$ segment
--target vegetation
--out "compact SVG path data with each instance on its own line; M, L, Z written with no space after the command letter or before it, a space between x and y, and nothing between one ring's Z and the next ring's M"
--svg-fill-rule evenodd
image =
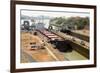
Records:
M89 18L87 17L71 17L67 18L61 17L56 18L58 17L54 18L50 20L50 24L56 26L61 26L66 27L66 26L70 29L84 29L86 27L84 26L89 26Z

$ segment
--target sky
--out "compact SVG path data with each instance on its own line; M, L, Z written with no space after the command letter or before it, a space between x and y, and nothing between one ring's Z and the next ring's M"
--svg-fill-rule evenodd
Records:
M27 16L34 17L41 16L42 14L42 16L55 17L66 17L64 18L73 17L78 17L76 16L81 17L89 17L89 13L87 12L79 12L65 11L53 11L39 10L21 10L21 15L26 15Z

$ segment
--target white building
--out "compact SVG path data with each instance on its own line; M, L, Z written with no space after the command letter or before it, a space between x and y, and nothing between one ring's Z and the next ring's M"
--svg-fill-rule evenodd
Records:
M37 29L47 28L48 30L50 19L45 19L41 20L39 19L35 19L35 23L34 23Z

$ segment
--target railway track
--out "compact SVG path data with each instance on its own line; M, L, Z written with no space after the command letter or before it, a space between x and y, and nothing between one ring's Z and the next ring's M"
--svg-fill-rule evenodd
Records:
M75 31L65 30L64 31L60 31L63 33L68 35L73 36L80 39L85 40L83 41L89 42L89 32L86 34L85 35L86 32L83 33L83 32L76 31L74 30Z
M46 36L49 40L53 40L58 39L58 40L62 40L64 39L59 36L49 31L44 29L45 30L37 30L37 31Z

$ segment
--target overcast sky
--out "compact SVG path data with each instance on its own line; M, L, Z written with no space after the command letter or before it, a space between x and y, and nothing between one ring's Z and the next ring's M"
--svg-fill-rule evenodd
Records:
M75 16L84 17L89 17L90 14L86 12L78 12L64 11L49 11L37 10L39 11L35 10L37 11L31 10L21 10L21 15L31 16L35 17L43 15L43 16L56 17L67 17L65 18L70 17L77 17Z

